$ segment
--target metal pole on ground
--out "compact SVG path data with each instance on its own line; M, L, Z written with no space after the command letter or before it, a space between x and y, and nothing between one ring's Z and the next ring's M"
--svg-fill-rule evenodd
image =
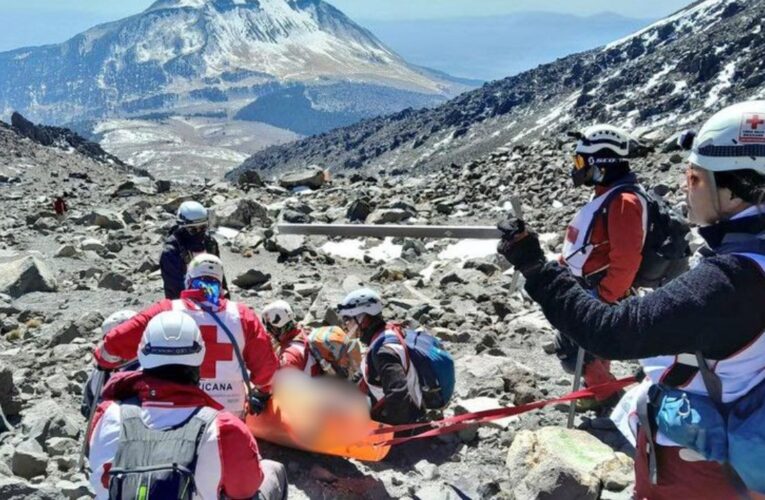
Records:
M574 392L580 390L583 371L583 367L585 355L585 350L580 347L578 348L576 365L572 390ZM573 429L576 410L576 401L570 401L567 426L568 429Z

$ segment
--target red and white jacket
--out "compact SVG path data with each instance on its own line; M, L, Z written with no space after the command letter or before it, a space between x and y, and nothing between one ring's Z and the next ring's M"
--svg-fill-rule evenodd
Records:
M121 414L118 401L137 397L141 404L143 422L152 429L163 429L177 425L188 419L196 409L206 406L221 410L221 406L208 395L197 387L172 383L147 376L140 372L124 372L113 375L103 392L104 401L99 405L88 433L90 448L89 460L92 472L90 481L98 499L108 499L109 472L118 449L121 425ZM205 432L200 443L198 459L195 471L196 493L194 498L201 500L217 500L223 493L232 498L251 498L256 495L263 481L264 476L260 466L260 455L255 439L241 420L229 412L219 411L214 421Z
M137 357L137 352L143 332L151 319L163 311L184 311L194 319L199 327L206 346L205 356L201 369L200 387L227 410L236 415L243 414L246 397L246 390L237 358L228 336L210 315L201 309L204 297L200 290L183 291L181 298L176 300L163 300L107 333L102 343L96 348L94 355L97 363L101 368L112 369ZM231 331L241 352L252 383L261 392L269 393L273 376L279 365L272 348L270 339L257 315L249 307L222 298L216 312L219 318Z
M307 344L307 335L305 330L299 326L294 329L284 334L279 341L278 354L281 368L294 368L302 371L312 377L323 375L323 371L320 365L310 351Z

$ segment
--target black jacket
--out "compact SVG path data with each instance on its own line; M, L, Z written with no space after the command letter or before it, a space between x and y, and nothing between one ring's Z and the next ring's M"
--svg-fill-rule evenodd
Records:
M185 288L185 277L188 264L197 253L209 253L219 257L220 253L216 240L210 235L205 233L202 239L189 238L183 230L175 229L168 237L165 242L160 259L160 266L164 287L165 297L172 300L180 298L180 294Z
M749 258L731 254L747 238L755 248L765 232L765 218L754 216L720 223L700 231L713 251L694 268L661 288L642 297L631 297L615 305L604 304L587 293L567 270L556 263L547 263L539 271L528 276L525 287L530 296L542 306L542 310L549 321L585 349L606 359L623 360L698 352L710 359L723 359L742 349L765 330L765 276L759 266Z
M407 381L407 374L399 356L394 352L388 349L384 345L377 348L371 349L366 353L368 357L367 366L367 382L383 388L384 398L380 401L372 401L373 405L371 416L373 420L393 425L417 422L422 418L423 412L414 401L409 392ZM362 343L368 346L373 335L368 334L361 336ZM409 369L416 369L410 365Z

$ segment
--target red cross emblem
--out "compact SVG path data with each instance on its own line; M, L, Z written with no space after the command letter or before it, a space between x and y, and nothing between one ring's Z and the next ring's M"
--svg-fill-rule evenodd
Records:
M233 360L233 346L229 343L218 343L217 338L218 329L217 326L208 325L200 326L201 334L205 343L205 356L201 366L200 375L202 379L215 379L217 372L217 361L229 361Z
M751 125L752 130L757 130L759 125L765 124L765 120L760 118L758 115L753 115L748 121L747 119L747 123Z

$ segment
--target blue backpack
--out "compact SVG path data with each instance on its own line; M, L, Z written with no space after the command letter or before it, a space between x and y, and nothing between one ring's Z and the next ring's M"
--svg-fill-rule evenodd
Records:
M441 340L424 330L408 330L404 331L398 328L392 329L406 349L410 363L416 370L425 408L435 410L441 409L447 406L453 396L455 384L455 371L453 358L443 347ZM382 340L372 347L375 352L385 343L384 336Z
M665 385L652 386L649 396L654 405L658 430L677 444L695 451L709 460L729 465L738 475L749 490L765 494L765 473L762 468L765 463L765 381L759 384L738 400L728 403L722 403L719 381L698 354L700 369L710 396L695 394Z

